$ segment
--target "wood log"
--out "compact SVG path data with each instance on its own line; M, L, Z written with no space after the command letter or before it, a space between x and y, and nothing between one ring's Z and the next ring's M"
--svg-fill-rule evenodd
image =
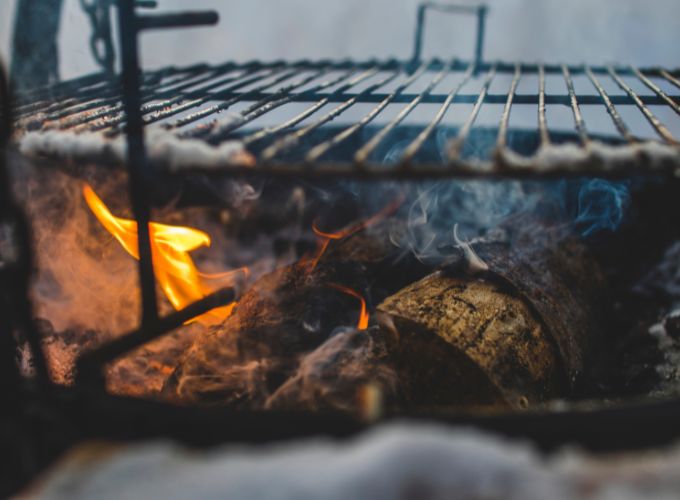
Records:
M376 383L386 401L399 400L388 362L391 351L390 332L372 330L359 332L352 329L357 323L360 307L358 300L331 287L332 284L340 284L366 295L367 301L376 303L427 273L414 259L403 258L395 266L394 249L388 240L390 222L331 244L316 268L311 273L304 261L278 270L256 281L242 298L230 318L207 334L198 338L164 385L163 395L175 401L233 406L239 408L294 407L313 409L332 408L344 410L357 409L357 395L368 385ZM346 351L330 352L340 338L344 338ZM324 364L322 356L331 356L337 363ZM331 378L335 379L335 386L325 383ZM334 335L339 328L343 334Z
M554 233L542 237L521 235L506 242L483 242L469 248L446 270L430 276L390 297L378 307L399 337L399 353L422 348L423 344L435 345L441 356L424 355L430 364L413 366L411 356L401 356L398 370L406 380L428 390L409 390L418 397L411 403L417 406L435 403L455 406L464 403L488 404L523 408L559 396L569 395L579 377L584 377L596 354L602 330L598 326L598 292L604 288L602 275L581 244ZM472 249L478 262L484 262L489 269L470 273L468 265ZM440 375L453 363L461 366L457 379ZM461 365L461 357L469 361ZM468 387L473 380L476 387Z

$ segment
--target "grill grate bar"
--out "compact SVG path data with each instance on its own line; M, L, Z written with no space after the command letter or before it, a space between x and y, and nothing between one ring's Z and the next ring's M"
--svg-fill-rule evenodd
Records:
M583 145L587 147L590 142L590 138L585 123L576 94L572 77L569 69L565 64L563 67L563 74L567 87L575 123L576 130Z
M180 102L181 97L167 100L160 103L152 103L153 100L170 97L191 87L219 77L229 72L226 66L211 72L205 76L199 76L203 73L188 73L179 79L168 82L159 81L156 85L142 89L142 112L144 113ZM67 116L73 116L62 121L60 128L64 130L86 124L101 118L123 112L123 107L119 91L112 90L113 96L107 99L91 101L73 109L64 110L54 114L52 119L61 119ZM237 79L239 77L232 77L219 80L224 84Z
M670 107L678 114L680 115L680 106L657 85L637 69L638 68L631 67L631 69L638 78Z
M660 76L661 76L667 81L675 86L680 89L680 79L677 78L671 74L666 70L660 70Z
M49 88L44 91L40 97L33 100L27 97L15 100L14 114L16 118L20 118L24 116L49 109L57 109L61 106L79 101L73 94L97 96L104 92L109 88L116 85L120 87L120 81L117 79L108 79L100 81L87 82L81 86L77 87L73 87L71 92L55 90L51 93Z
M278 69L261 71L257 69L238 78L234 83L224 90L215 95L207 94L205 88L200 91L193 92L186 96L177 96L178 102L180 102L184 99L189 98L190 100L173 107L166 108L162 110L153 112L144 116L144 123L148 125L198 107L212 100L218 99L223 95L267 79L282 72L286 78L290 77L290 71L284 73L284 67ZM119 115L111 120L106 121L99 126L92 127L89 131L94 131L112 128L117 125L121 125L125 120L124 115ZM228 107L244 98L249 94L242 94L216 106L210 108L217 112ZM218 87L227 82L216 82L208 86L207 90ZM260 91L265 90L272 85L265 84L257 89ZM114 134L121 132L121 129L115 129L110 132Z
M496 148L497 151L505 150L507 146L507 139L509 127L509 123L512 107L522 75L521 64L516 64L515 72L510 87L506 104L503 111L500 122Z
M610 66L609 73L620 88L626 92L638 108L656 131L668 144L676 146L680 145L680 144L665 125L647 108L635 91L622 79L614 68Z
M240 116L238 120L229 120L229 123L223 124L216 123L214 128L202 127L196 127L192 130L182 134L182 137L198 138L199 137L210 136L213 141L219 142L220 138L228 136L228 134L260 116L285 103L291 101L287 97L295 90L303 87L314 81L324 77L331 70L327 68L315 72L308 76L281 88L269 96L259 99L252 105L240 112ZM179 120L168 127L170 128L180 128L192 123L196 120L193 115ZM322 85L317 85L314 89L320 90ZM274 103L281 103L277 106L269 106Z
M465 123L459 132L457 137L452 142L448 151L449 161L455 161L459 159L464 145L476 120L483 105L486 96L494 78L497 72L496 65L492 66L487 75L484 82L478 99L473 108L473 109Z
M210 135L210 142L218 142L227 137L229 133L278 108L293 101L293 95L290 94L274 101L268 102L264 98L257 104L264 103L264 104L243 116L243 120L232 128L230 127L219 128ZM349 72L337 77L323 82L308 91L312 93L315 93L339 84L351 77L355 73ZM259 133L254 135L251 142L256 142L271 134L275 134L288 128L288 126L281 128L275 127L272 129L264 129L261 136ZM312 112L289 126L293 126L312 114Z
M331 96L327 96L313 104L312 106L280 125L266 128L258 132L249 135L241 139L244 144L248 145L265 140L282 132L297 125L315 113L320 109L331 101ZM362 73L360 75L343 86L340 90L336 90L335 94L341 93L342 88L353 86L356 78L363 78ZM343 81L357 74L356 70L351 72L336 79Z
M389 95L358 122L346 129L329 140L311 149L306 158L306 162L315 162L325 154L332 148L340 144L352 136L374 120L393 100L423 75L431 63L427 62L419 67L412 75L403 82Z
M390 122L382 129L363 147L355 154L355 162L358 164L365 164L372 153L379 145L420 103L426 95L430 94L435 87L450 73L455 60L452 60L451 63L441 70L421 93L417 96Z
M100 100L105 101L112 98L119 98L114 100L121 100L122 93L121 81L116 77L108 77L102 81L90 82L68 94L56 95L46 100L37 102L32 110L24 114L30 114L38 112L45 113L57 113L62 110L68 111L72 108L76 108L84 103ZM142 91L158 85L165 80L177 77L183 78L184 73L190 76L211 70L211 66L204 64L198 64L182 68L171 67L142 75ZM70 111L71 115L77 111ZM19 110L24 109L19 106Z
M434 118L428 125L406 149L401 159L403 163L410 162L426 142L436 128L441 122L448 111L455 97L466 84L470 81L476 70L476 66L471 65L463 76L461 80L448 95L446 100Z
M298 144L300 140L326 123L332 121L354 105L359 98L353 97L331 111L313 123L298 131L289 134L270 146L263 152L262 156L264 160L272 160L277 154ZM391 74L363 90L360 95L368 94L382 87L392 81L399 76L401 70L396 70ZM357 84L377 74L378 70L376 69L364 73L365 78L361 79Z
M631 133L629 128L612 102L610 97L602 85L600 81L593 72L590 67L586 67L586 74L591 82L600 94L610 116L620 134L630 143L635 143L639 140Z
M274 76L274 79L245 93L234 96L220 103L198 111L178 120L174 123L169 125L169 128L178 128L191 123L195 122L226 110L239 102L244 101L263 91L271 88L293 77L297 74L297 70L281 72L278 76L271 74L265 75L265 79ZM210 100L215 100L216 96L208 96L202 104ZM158 119L168 118L167 114ZM152 121L147 122L152 124Z

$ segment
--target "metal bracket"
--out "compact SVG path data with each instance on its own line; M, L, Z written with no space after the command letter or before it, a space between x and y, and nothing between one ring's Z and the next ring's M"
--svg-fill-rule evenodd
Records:
M488 8L485 4L474 6L450 4L443 4L432 2L424 2L419 5L418 10L414 49L412 61L414 65L422 61L422 50L425 31L425 23L426 13L428 9L437 11L442 13L457 14L477 15L477 31L475 52L474 59L475 67L479 68L483 61L483 53L485 34L486 16L488 12Z

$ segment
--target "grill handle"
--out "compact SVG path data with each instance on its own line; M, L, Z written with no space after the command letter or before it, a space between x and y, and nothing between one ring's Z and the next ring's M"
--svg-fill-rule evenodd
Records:
M425 31L425 22L427 9L434 10L442 13L453 14L460 14L473 15L477 16L477 31L474 61L476 68L479 68L483 59L483 52L485 35L486 17L489 8L483 4L474 6L474 5L445 4L433 2L422 2L418 8L414 50L412 61L415 64L422 62L422 54L423 42Z

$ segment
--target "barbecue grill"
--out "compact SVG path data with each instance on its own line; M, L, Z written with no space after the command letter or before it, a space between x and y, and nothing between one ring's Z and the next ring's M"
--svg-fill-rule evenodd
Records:
M164 404L113 397L105 393L101 367L116 358L176 328L198 315L234 300L234 289L223 290L165 318L157 310L148 228L152 180L203 175L219 177L249 175L375 179L606 177L657 176L672 184L680 171L680 144L663 118L680 112L680 71L675 69L492 62L483 59L485 7L461 8L425 3L419 11L414 55L406 60L260 62L208 64L143 71L139 68L137 38L143 30L215 24L216 13L139 15L132 0L117 1L122 72L115 75L108 19L99 19L99 36L104 38L105 53L98 56L102 72L34 89L15 89L11 111L3 81L3 138L9 137L9 115L24 136L21 147L28 147L48 165L83 165L93 161L128 169L133 212L138 223L143 313L139 329L81 357L77 381L73 388L56 388L49 382L28 300L30 249L24 220L8 193L2 196L0 252L9 266L0 269L3 274L3 331L0 357L15 352L9 332L20 328L31 346L36 368L36 380L21 382L11 360L3 361L2 381L17 402L11 409L28 408L29 420L46 427L65 425L75 435L66 436L35 461L37 468L73 440L86 436L129 438L167 435L196 444L228 440L253 442L321 433L342 437L360 431L365 425L342 416L232 413L227 411L168 407ZM544 449L574 441L598 450L661 444L676 436L680 402L670 401L612 409L485 417L447 416L417 416L456 424L469 423L511 435L532 437ZM425 14L430 9L478 16L478 35L474 59L422 59ZM144 127L151 127L177 141L217 148L232 145L239 155L221 155L199 165L170 162L151 153L144 139ZM588 106L608 115L615 134L592 133L581 108ZM574 118L569 129L551 130L548 108L557 105L569 107ZM510 121L518 106L531 106L536 125L534 129L515 129ZM479 115L490 104L503 107L496 126L477 126ZM654 137L637 136L629 120L633 109L652 126ZM455 105L472 105L458 125L445 124ZM567 92L547 92L547 79L560 78ZM526 79L537 85L531 93L518 92ZM576 79L589 82L591 91L577 91ZM500 91L496 81L504 75L510 84ZM128 149L124 155L114 147L124 139ZM413 115L425 123L411 123Z

